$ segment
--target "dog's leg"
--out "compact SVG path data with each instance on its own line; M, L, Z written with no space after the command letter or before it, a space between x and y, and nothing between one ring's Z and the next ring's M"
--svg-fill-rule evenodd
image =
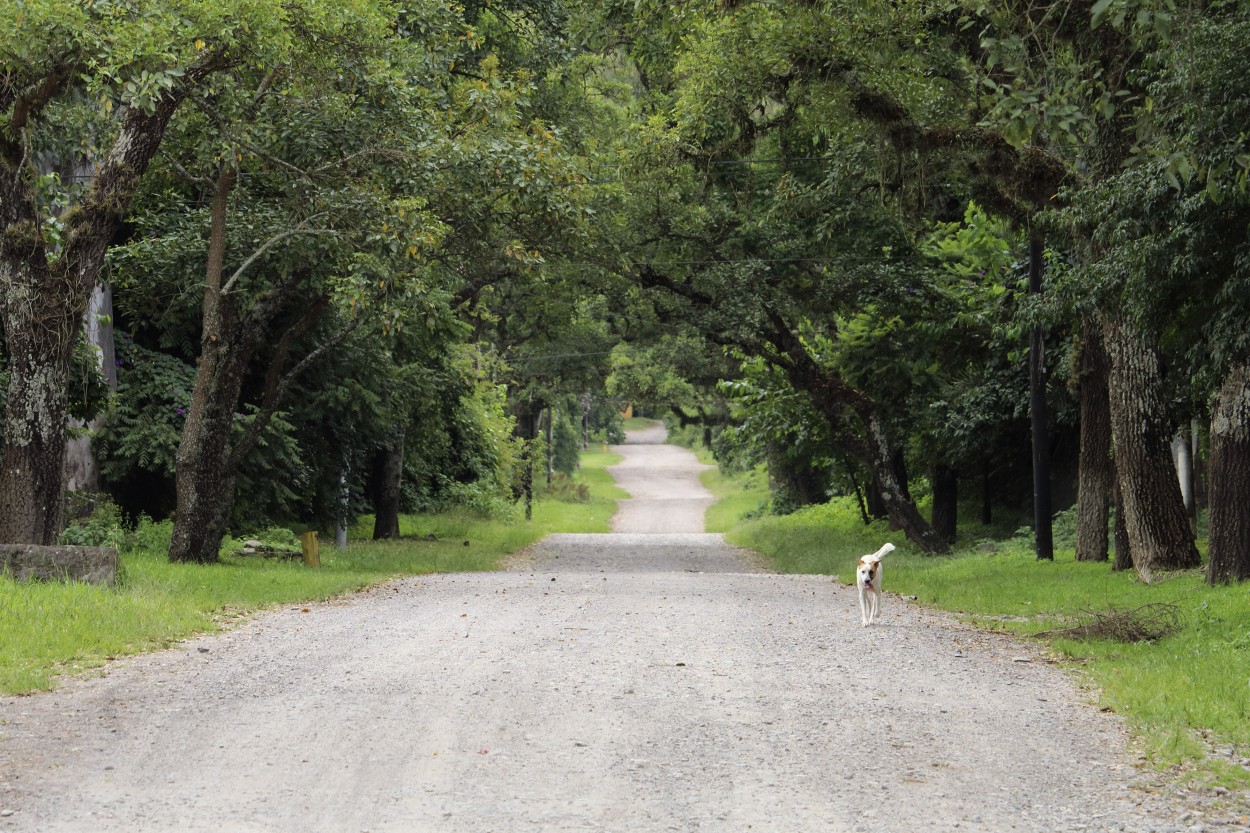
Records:
M859 587L859 600L861 611L861 622L862 626L866 626L870 624L869 615L869 600L865 597L868 595L864 587Z
M869 615L869 623L874 625L878 615L880 600L880 592L874 589L873 593L871 595L871 603Z

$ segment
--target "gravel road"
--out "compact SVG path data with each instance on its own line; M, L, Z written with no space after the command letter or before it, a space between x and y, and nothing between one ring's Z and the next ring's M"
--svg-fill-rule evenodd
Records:
M688 453L635 434L614 474L636 500L623 505L612 535L555 535L498 573L445 575L398 581L335 602L262 614L227 633L189 641L172 650L116 663L101 677L69 681L50 694L0 700L0 831L187 832L263 831L513 833L532 831L773 831L777 833L961 831L1162 831L1218 829L1213 815L1162 797L1136 768L1119 722L1091 706L1088 695L1035 651L887 596L881 625L861 629L854 591L827 577L769 575L755 558L700 530L708 497L695 478L699 467Z

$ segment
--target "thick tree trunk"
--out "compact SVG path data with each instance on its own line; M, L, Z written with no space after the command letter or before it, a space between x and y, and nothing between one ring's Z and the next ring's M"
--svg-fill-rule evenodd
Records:
M232 423L247 363L233 338L234 309L232 300L221 298L221 284L226 245L226 217L229 195L237 177L237 168L223 167L212 204L203 301L203 327L197 376L176 459L176 506L169 558L175 562L210 563L218 560L221 540L225 535L235 492L235 473L229 466Z
M399 537L399 521L405 438L404 432L397 431L390 444L380 450L374 461L373 474L373 494L375 513L375 523L373 533L373 540Z
M1108 385L1110 368L1100 328L1093 320L1087 317L1082 323L1082 338L1079 357L1080 411L1080 447L1076 542L1076 561L1104 561L1108 559L1108 537L1114 465L1111 455L1111 429Z
M1157 355L1122 314L1117 313L1104 316L1103 331L1110 362L1109 400L1116 467L1120 480L1124 520L1135 568L1143 580L1150 583L1155 572L1199 567L1200 559L1182 501L1170 448L1171 432L1160 393L1160 372Z
M882 490L878 478L874 475L867 485L865 507L867 515L874 520L880 520L889 517L882 495Z
M60 533L66 441L66 387L78 325L99 274L109 242L160 142L171 116L191 88L218 67L206 63L185 74L182 84L159 100L151 112L131 107L124 112L117 137L79 204L65 214L61 248L53 260L43 230L44 217L36 197L28 131L34 128L22 118L11 121L0 135L0 315L7 343L9 386L6 401L4 457L0 464L0 542L50 544ZM72 81L69 75L50 79L47 95L54 96ZM0 104L16 118L10 89L0 96Z
M1209 560L1207 570L1207 583L1214 584L1250 580L1250 447L1250 365L1240 363L1224 379L1216 395L1212 409L1210 435L1211 447L1209 499L1210 505Z
M958 473L955 468L947 466L937 466L934 471L932 489L933 496L932 505L932 525L937 534L949 544L954 544L957 535L958 497Z
M57 543L63 523L63 479L65 466L68 374L81 311L72 298L73 288L65 278L46 268L19 266L9 257L0 255L0 272L9 271L0 278L0 313L3 317L8 378L4 433L4 449L0 479L0 543L49 545Z

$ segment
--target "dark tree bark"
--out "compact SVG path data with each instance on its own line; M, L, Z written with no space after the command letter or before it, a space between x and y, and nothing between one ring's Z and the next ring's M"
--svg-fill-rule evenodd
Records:
M1030 386L1030 405L1034 498L1034 517L1036 557L1040 560L1054 560L1053 542L1047 405L1044 354L1044 336L1040 326L1034 326L1031 332L1029 358ZM1037 295L1042 293L1043 263L1043 243L1034 238L1029 245L1029 295Z
M399 522L405 439L405 431L397 430L389 444L379 450L374 459L371 477L375 518L373 540L394 538L400 535Z
M1112 567L1113 571L1125 571L1133 568L1133 558L1126 525L1119 479L1113 472L1112 493L1115 518L1113 531L1114 557Z
M789 510L824 502L827 498L825 481L822 473L809 465L807 460L796 460L778 444L770 442L767 446L766 453L770 490L773 494L775 503Z
M947 466L937 466L933 474L932 495L932 525L937 534L949 544L954 544L957 535L958 483L958 472L955 468Z
M1208 583L1217 584L1250 579L1250 450L1250 365L1242 363L1236 366L1224 379L1217 393L1212 407L1210 437L1211 441L1209 500L1210 509L1209 558L1206 575Z
M1148 584L1156 571L1187 569L1200 566L1200 559L1181 497L1170 445L1172 434L1161 397L1161 377L1157 355L1121 313L1104 315L1103 332L1110 362L1109 397L1115 460L1121 491L1124 521L1136 571Z
M1108 559L1108 537L1114 465L1111 455L1111 429L1108 387L1110 367L1100 328L1094 320L1088 317L1082 321L1082 336L1079 358L1080 412L1080 447L1076 542L1076 561L1104 561Z
M126 118L121 135L78 209L65 217L66 241L60 255L50 259L29 174L24 143L0 140L0 314L5 332L9 382L6 400L4 460L0 466L0 543L55 544L62 526L63 482L66 449L67 389L71 361L81 319L102 264L106 246L156 148L177 101L170 100L160 111L162 117Z
M524 500L526 520L531 520L533 507L534 441L538 437L539 416L546 404L541 402L524 401L517 404L517 419L514 433L522 442L520 483L515 497Z
M865 506L866 514L873 520L886 519L888 515L882 495L880 483L875 475L867 485Z
M982 463L981 490L982 495L980 520L982 525L989 526L993 520L993 494L992 489L991 464L987 458Z

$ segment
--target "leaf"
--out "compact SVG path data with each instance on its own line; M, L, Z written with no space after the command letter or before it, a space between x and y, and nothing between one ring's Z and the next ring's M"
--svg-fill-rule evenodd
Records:
M1097 28L1102 23L1107 11L1115 0L1098 0L1091 9L1091 29Z

